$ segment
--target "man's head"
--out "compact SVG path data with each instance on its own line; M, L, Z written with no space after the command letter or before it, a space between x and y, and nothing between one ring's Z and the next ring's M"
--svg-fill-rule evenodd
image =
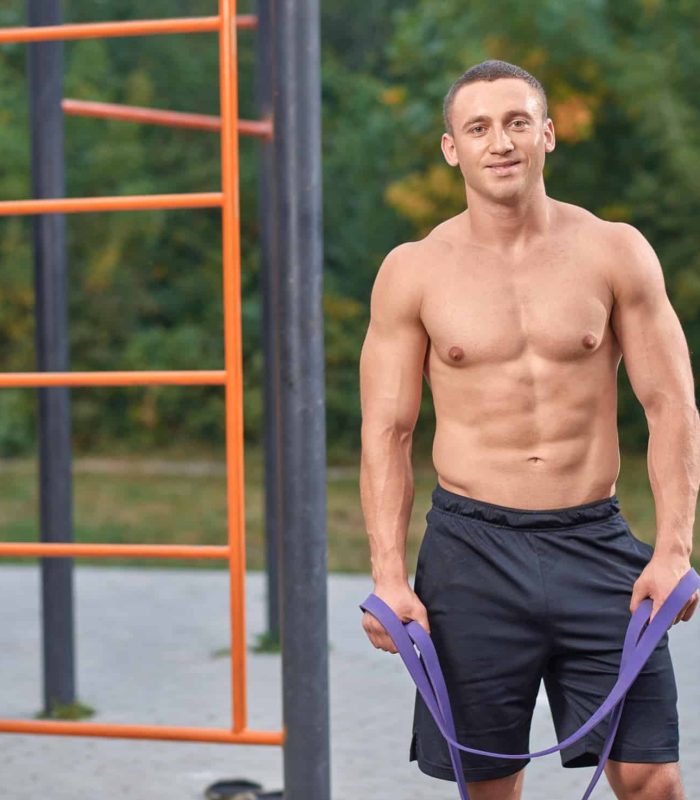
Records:
M500 60L487 60L470 68L455 80L445 97L443 105L443 116L445 129L449 134L453 135L452 109L456 95L463 86L479 81L493 82L499 79L511 78L525 81L534 91L539 99L542 112L542 121L546 122L548 111L548 105L545 91L541 83L533 76L519 66Z
M539 81L520 67L503 61L489 60L471 67L454 82L444 100L443 111L446 131L443 135L441 147L450 166L459 166L468 188L496 199L515 199L541 180L545 154L555 148L554 128L548 114L546 93ZM520 162L509 170L494 170L495 165L511 161Z

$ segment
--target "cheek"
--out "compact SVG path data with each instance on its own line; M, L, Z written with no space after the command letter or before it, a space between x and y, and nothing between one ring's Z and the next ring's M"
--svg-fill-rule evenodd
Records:
M471 175L475 175L481 171L481 165L483 161L483 154L475 152L471 150L461 149L459 152L459 159L461 166L462 173L468 173Z

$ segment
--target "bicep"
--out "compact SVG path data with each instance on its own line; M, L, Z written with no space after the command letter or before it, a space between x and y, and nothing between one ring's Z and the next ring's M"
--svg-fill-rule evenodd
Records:
M376 277L371 300L371 317L360 358L360 387L363 427L412 431L417 420L422 392L423 370L428 337L420 317L420 301L421 287L415 266L399 259L393 250L394 257L385 259Z
M693 379L686 339L677 315L666 293L663 270L653 249L641 233L631 226L625 225L619 232L620 243L613 281L614 302L611 322L622 352L626 370L635 394L647 412L660 402L678 404L694 403Z

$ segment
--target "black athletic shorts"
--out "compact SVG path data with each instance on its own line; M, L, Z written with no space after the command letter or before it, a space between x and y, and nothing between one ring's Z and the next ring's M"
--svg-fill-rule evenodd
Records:
M495 505L446 490L438 483L432 494L433 505L426 516L427 528L418 554L414 590L427 609L431 635L444 673L459 743L491 752L528 753L532 716L541 680L544 680L558 743L574 733L601 705L617 680L625 634L631 617L629 609L633 584L655 551L633 535L620 510L617 496L560 509L525 510ZM674 762L679 760L677 690L666 632L627 694L610 759L629 762ZM446 743L417 690L409 761L416 760L421 771L437 778L455 780ZM500 778L521 770L531 759L501 759L460 751L467 782ZM610 713L591 732L559 754L564 767L596 766L609 725Z

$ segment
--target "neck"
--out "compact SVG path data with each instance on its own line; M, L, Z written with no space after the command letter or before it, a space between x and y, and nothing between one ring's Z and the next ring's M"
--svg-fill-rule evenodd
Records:
M552 202L545 193L544 182L540 182L528 196L518 198L511 202L507 200L503 202L471 192L467 187L468 209L465 213L467 228L471 241L477 244L502 253L516 254L546 234L550 226L553 211Z

